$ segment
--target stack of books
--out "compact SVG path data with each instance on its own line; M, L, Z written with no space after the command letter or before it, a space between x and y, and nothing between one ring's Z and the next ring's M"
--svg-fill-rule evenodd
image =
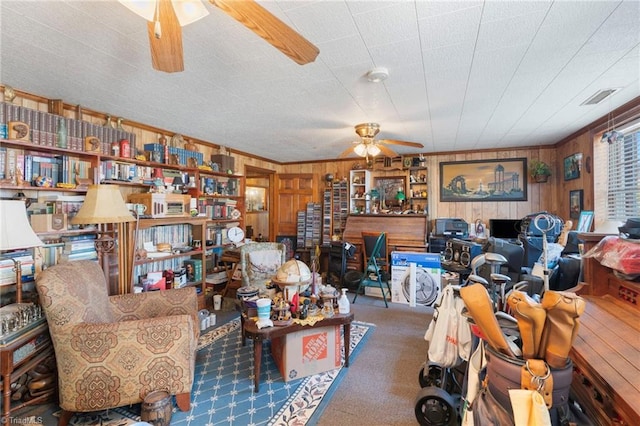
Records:
M96 234L83 234L85 235L66 236L60 237L64 243L62 252L59 261L93 260L97 260L98 256L95 247Z
M31 250L17 250L10 252L2 253L0 256L0 286L8 285L16 283L16 273L14 267L15 265L14 260L19 261L22 267L22 282L34 281L34 258Z

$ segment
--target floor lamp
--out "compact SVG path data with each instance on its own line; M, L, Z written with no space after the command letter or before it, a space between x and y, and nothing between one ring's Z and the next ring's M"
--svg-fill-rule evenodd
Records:
M72 224L94 224L98 225L98 237L95 241L95 247L98 254L99 261L102 266L108 289L109 287L109 266L107 260L107 254L112 251L116 244L115 235L115 230L108 230L106 225L113 224L119 224L136 221L127 207L117 185L91 185L88 190L82 206L76 215L71 221Z
M0 200L0 251L5 251L38 247L43 245L42 241L38 237L33 230L28 219L26 211L26 206L24 200ZM21 261L17 258L11 258L14 264L14 270L16 274L16 303L22 303L22 268Z

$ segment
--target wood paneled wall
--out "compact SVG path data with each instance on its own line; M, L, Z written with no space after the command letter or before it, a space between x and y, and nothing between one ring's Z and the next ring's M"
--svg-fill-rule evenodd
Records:
M563 159L574 153L583 152L583 164L593 157L590 131L578 136L557 146L531 147L522 149L470 152L424 154L427 159L429 188L429 218L448 217L460 217L471 223L478 219L486 221L491 218L519 218L531 213L544 210L557 214L565 219L569 219L569 190L583 189L583 204L585 210L593 209L593 177L584 167L579 179L564 182L563 173ZM547 183L534 183L528 178L528 201L512 202L439 202L439 163L445 161L459 161L524 157L530 159L541 159L550 164L554 172ZM334 174L335 179L348 179L349 171L357 164L364 168L364 160L356 158L342 160L320 161L282 164L265 159L255 157L251 154L229 149L235 160L236 173L244 174L246 165L272 171L282 175L313 174L313 202L321 202L322 189L327 185L323 177L328 173ZM156 142L160 133L169 138L176 132L127 121L125 116L123 123L125 130L135 132L137 140L136 147L141 149L144 144ZM98 124L105 124L106 114L75 106L64 104L64 115L71 118L80 118ZM17 91L18 95L15 102L27 107L46 111L48 107L48 99ZM207 160L211 154L226 153L224 142L203 141L183 135L197 144ZM282 210L286 205L280 204L271 206ZM295 217L295 212L289 212L285 217ZM271 220L276 220L278 215L271 214ZM290 232L291 223L284 227ZM117 112L111 112L115 121Z

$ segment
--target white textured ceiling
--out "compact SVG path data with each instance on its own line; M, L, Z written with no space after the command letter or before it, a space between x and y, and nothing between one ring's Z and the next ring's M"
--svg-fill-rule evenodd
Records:
M170 130L277 161L285 162L335 158L357 138L352 127L357 123L373 121L381 124L380 138L399 139L424 143L423 153L552 144L640 95L640 1L611 1L259 1L263 6L319 47L320 53L315 62L301 67L209 2L205 4L211 15L183 28L185 72L172 74L155 71L151 65L145 21L115 1L1 1L0 82L25 91ZM584 100L605 87L622 89L597 106L580 106ZM370 83L364 76L373 67L387 67L391 76L382 83ZM416 153L416 148L393 147L399 153Z

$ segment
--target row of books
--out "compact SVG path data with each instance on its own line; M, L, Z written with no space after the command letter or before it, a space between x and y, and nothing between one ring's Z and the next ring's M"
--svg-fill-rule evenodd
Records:
M233 218L234 210L236 210L237 204L237 200L220 198L198 198L197 204L198 212L203 214L207 217L213 219L226 219Z
M189 245L192 240L192 227L188 224L178 224L174 225L169 225L155 226L138 231L138 248L143 248L144 243L151 243L154 247L159 243L168 243L172 245L172 247L184 247Z
M101 141L100 152L109 156L112 143L125 139L129 140L131 146L135 146L136 134L117 128L95 124L87 121L61 117L57 115L5 102L0 102L0 123L4 132L2 138L7 139L6 124L16 120L25 123L30 127L29 141L35 144L43 146L57 146L58 142L57 138L63 119L66 132L66 144L65 148L77 151L85 151L85 138L91 136L97 137Z
M197 165L203 165L204 157L203 153L192 151L182 148L168 146L157 143L150 143L148 144L144 144L144 150L152 153L153 161L163 163L169 163L169 159L166 157L173 155L177 158L178 164L188 166L190 157L194 159Z
M0 147L0 179L15 179L18 184L22 181L29 182L33 184L33 180L37 177L42 176L50 178L53 185L60 183L76 183L76 178L90 178L92 165L91 162L66 155L59 155L5 147Z

